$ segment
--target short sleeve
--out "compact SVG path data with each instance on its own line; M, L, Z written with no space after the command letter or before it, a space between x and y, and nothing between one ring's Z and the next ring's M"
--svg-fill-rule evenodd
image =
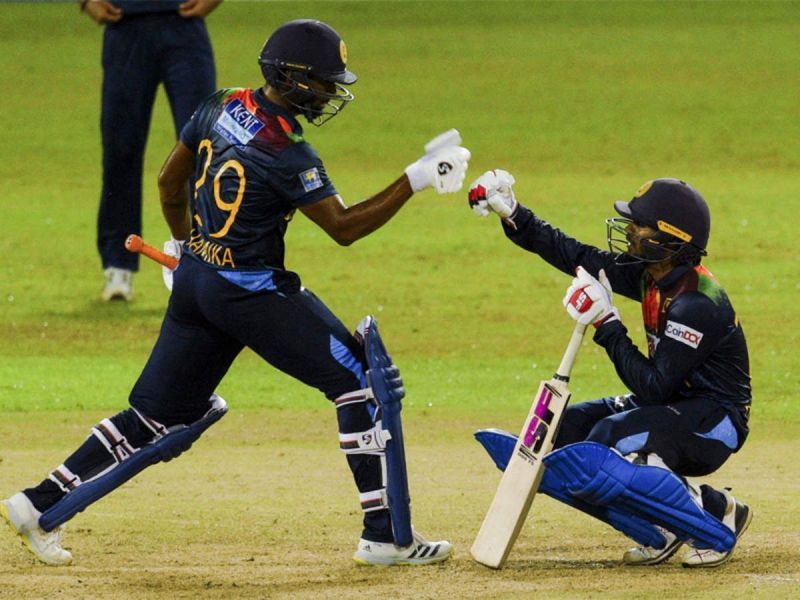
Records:
M231 91L224 89L215 92L203 100L197 108L190 119L184 126L180 133L179 140L192 151L196 152L200 142L205 135L203 125L209 118L215 116L215 107L220 105L222 101Z
M294 207L300 207L312 204L337 193L335 188L329 179L323 163L313 148L304 141L293 145L281 153L271 167L269 173L270 179L274 189Z

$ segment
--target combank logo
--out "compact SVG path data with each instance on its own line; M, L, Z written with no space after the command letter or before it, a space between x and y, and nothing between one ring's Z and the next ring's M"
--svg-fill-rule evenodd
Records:
M703 337L703 334L685 325L672 321L668 320L665 329L665 335L670 338L674 339L696 349L698 348Z

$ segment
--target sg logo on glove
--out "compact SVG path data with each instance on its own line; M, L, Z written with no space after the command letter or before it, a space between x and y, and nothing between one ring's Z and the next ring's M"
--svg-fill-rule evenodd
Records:
M440 162L437 167L437 171L439 175L445 175L453 169L453 165L449 163L445 162Z
M568 300L569 303L577 312L582 314L587 312L593 306L593 301L590 296L586 292L586 288L584 287L576 290Z

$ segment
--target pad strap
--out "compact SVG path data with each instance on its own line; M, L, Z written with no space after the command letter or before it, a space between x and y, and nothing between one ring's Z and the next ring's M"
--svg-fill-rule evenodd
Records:
M133 411L144 425L148 429L153 433L156 439L160 438L167 434L169 430L164 425L138 411L136 408L132 408Z
M117 463L120 463L134 454L137 450L130 445L124 435L121 433L110 419L106 418L92 429L92 434L101 442Z
M377 511L389 508L388 499L385 488L380 488L382 489L360 493L359 498L362 510L366 513L369 512Z
M391 437L388 431L382 429L381 421L377 421L375 425L371 429L362 432L344 433L339 433L339 437L340 449L347 454L359 454L363 453L372 454L383 454L386 447L386 443Z
M82 484L81 478L68 469L65 465L62 464L50 473L48 477L49 480L54 482L63 492L68 493L75 489Z
M346 393L338 397L333 401L337 409L353 404L364 403L375 404L371 388L365 388L355 391Z

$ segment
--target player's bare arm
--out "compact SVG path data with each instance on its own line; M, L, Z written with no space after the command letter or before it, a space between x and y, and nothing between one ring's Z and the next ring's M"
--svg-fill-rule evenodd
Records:
M195 153L179 140L165 162L158 177L158 183L162 212L174 239L179 240L186 240L190 232L189 201L189 193L188 182L195 165Z
M457 130L451 129L437 136L425 145L425 154L418 160L406 167L405 174L379 193L355 205L348 207L339 195L333 195L317 203L301 208L302 212L330 235L337 243L347 246L376 230L390 220L414 193L431 187L441 194L455 192L461 188L471 155L469 150L460 146L461 138Z
M331 196L315 204L301 208L302 212L340 245L347 246L378 229L392 218L413 194L408 178L404 174L382 191L363 201L348 207L340 195Z

